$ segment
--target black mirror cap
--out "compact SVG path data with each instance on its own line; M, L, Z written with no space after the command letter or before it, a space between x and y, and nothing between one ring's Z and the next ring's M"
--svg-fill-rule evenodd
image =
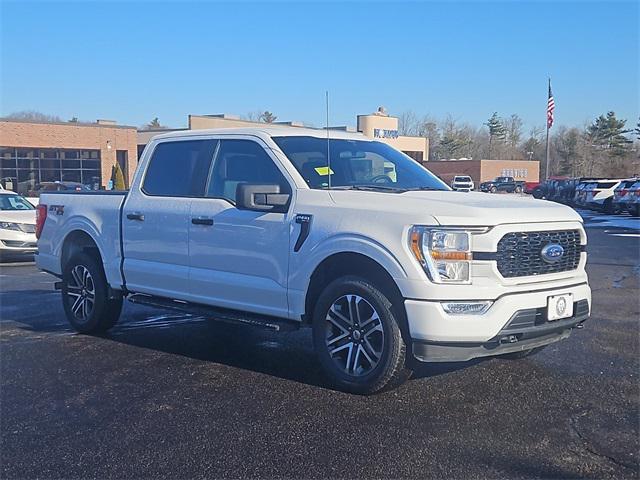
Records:
M236 208L244 210L261 211L265 212L284 213L287 211L291 195L288 193L280 193L281 187L276 184L251 184L243 183L236 186Z

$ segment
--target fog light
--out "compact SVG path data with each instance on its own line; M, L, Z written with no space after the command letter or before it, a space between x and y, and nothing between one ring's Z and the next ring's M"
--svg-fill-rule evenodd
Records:
M492 304L491 300L481 302L443 302L442 307L446 313L454 315L480 315L485 313L489 309Z

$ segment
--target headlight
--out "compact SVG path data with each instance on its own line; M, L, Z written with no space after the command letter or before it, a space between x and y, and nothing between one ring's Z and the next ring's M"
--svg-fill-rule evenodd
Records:
M440 283L470 284L472 254L471 249L471 232L457 229L432 228L421 226L415 226L411 228L409 237L410 249L429 277L432 282Z
M0 229L10 230L23 231L17 223L5 222L0 222Z

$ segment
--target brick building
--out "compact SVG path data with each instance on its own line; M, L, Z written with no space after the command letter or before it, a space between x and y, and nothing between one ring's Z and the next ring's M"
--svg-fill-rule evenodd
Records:
M494 179L499 176L510 176L519 181L539 181L540 169L540 164L536 161L506 160L451 160L447 161L429 161L423 165L450 185L454 176L459 175L466 175L471 176L477 186L482 182Z
M62 181L77 182L96 188L106 187L110 179L112 167L118 162L122 168L127 186L135 171L137 164L137 132L135 127L119 125L112 121L99 120L95 123L43 123L31 121L0 119L0 180L5 187L26 195L35 190L44 182Z

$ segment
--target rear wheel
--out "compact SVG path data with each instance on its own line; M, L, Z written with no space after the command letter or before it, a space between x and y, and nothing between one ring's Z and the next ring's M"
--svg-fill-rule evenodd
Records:
M393 308L390 295L369 281L358 277L348 276L335 280L324 289L317 301L313 316L313 335L314 347L324 370L338 388L354 393L363 394L370 394L394 388L409 378L411 372L406 366L406 345L402 336L398 317Z
M522 188L520 186L516 186L514 191L516 192L514 193L518 193L518 194L522 192Z
M102 267L96 259L86 253L78 253L71 258L64 267L62 291L63 306L68 320L75 330L81 333L96 333L106 331L116 323L120 315L122 307L122 297L110 299L107 282Z
M605 213L610 214L614 214L615 212L615 208L611 199L607 199L604 203L603 209Z

